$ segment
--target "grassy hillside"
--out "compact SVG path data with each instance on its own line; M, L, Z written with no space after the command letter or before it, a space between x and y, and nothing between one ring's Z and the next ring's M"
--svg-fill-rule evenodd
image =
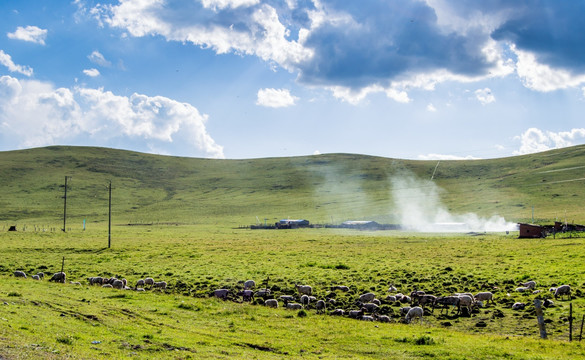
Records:
M113 187L113 223L223 223L231 225L256 223L256 217L271 223L281 218L306 218L315 223L337 223L350 219L369 219L389 223L399 222L392 189L414 190L405 198L419 201L428 194L419 190L436 185L443 205L453 213L472 212L485 217L499 214L512 221L530 221L534 205L536 219L549 221L556 218L585 223L585 211L580 204L584 197L585 145L524 156L490 160L456 161L412 161L344 154L334 154L302 157L243 160L217 160L171 157L100 148L60 146L0 153L0 222L6 224L52 224L59 227L62 222L64 178L70 176L68 192L68 223L79 228L84 217L90 223L107 220L108 204L107 184L111 179ZM402 184L396 180L413 175L418 181ZM429 185L434 171L433 182Z

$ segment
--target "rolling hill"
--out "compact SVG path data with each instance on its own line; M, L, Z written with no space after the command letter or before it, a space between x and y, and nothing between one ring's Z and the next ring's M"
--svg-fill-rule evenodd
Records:
M81 224L82 218L93 224L108 221L108 183L112 181L112 206L113 222L117 224L138 223L224 223L230 226L251 224L257 221L271 223L282 218L307 218L313 223L339 223L345 220L374 220L385 223L399 223L412 213L400 208L404 203L443 209L452 214L474 213L481 217L502 216L513 222L531 221L533 208L536 221L549 222L555 219L579 223L585 222L585 211L581 203L585 195L585 146L578 146L529 155L487 160L447 161L417 161L348 154L330 154L300 157L235 160L219 160L173 157L94 147L53 146L25 150L0 152L0 179L2 194L0 201L0 222L7 224L62 224L64 181L68 175L67 217L70 224Z

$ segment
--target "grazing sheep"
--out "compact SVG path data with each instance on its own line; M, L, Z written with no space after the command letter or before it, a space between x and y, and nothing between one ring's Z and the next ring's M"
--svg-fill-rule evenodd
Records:
M564 295L567 295L570 301L571 297L571 289L570 285L561 285L555 290L554 295L555 299L556 299L560 296L562 300L562 296Z
M343 309L337 309L333 310L330 314L331 315L337 316L341 316L345 315L345 310Z
M449 306L453 306L459 308L460 301L460 297L458 296L446 296L444 297L438 297L435 302L434 304L431 312L434 312L434 308L438 305L442 305L441 312L441 314L444 310L449 308Z
M332 288L330 288L334 291L337 290L345 292L349 291L349 287L347 286L339 285L335 285L337 286L332 286Z
M123 289L124 287L123 281L118 279L114 280L111 284L113 288L118 289Z
M315 305L315 306L317 313L322 313L326 311L326 304L324 300L318 300Z
M536 286L536 282L531 280L532 281L530 281L523 283L519 284L531 290L534 290Z
M413 319L417 318L421 318L420 319L422 325L424 312L423 308L417 306L410 309L406 315L405 319L406 323L411 323Z
M309 305L310 301L310 299L308 295L302 295L300 298L300 303L305 306Z
M267 299L264 304L265 306L273 308L278 308L278 301L275 299Z
M399 314L402 316L404 316L410 311L411 307L403 307L399 309Z
M167 288L167 282L163 281L159 281L161 282L155 282L153 286L155 288L157 288L163 290Z
M124 287L126 287L128 283L127 281L128 280L124 278L120 280L123 282Z
M247 289L239 292L238 291L238 296L241 296L243 300L244 301L248 302L253 301L254 297L254 292L251 290Z
M312 295L312 287L308 285L301 285L295 284L295 286L300 295L302 295L304 294L309 296Z
M526 287L519 287L514 290L517 292L525 292L530 290L530 288Z
M388 292L397 292L397 289L394 285L390 285L389 290L388 288Z
M540 290L535 290L531 293L534 294L535 294L535 295L540 293L542 291Z
M300 304L296 303L288 303L286 306L287 309L292 310L299 310L303 308L304 307Z
M246 280L244 284L244 288L245 290L252 289L256 287L256 284L254 280Z
M379 306L381 305L381 301L378 299L373 299L372 302L373 303Z
M112 288L114 287L110 284L103 284L102 287L105 288Z
M557 288L555 287L551 287L550 289L549 287L549 292L555 293L553 292L555 292Z
M289 302L294 302L295 300L294 296L288 295L281 295L280 298L282 300L286 303L285 304Z
M368 293L360 295L359 300L360 303L368 303L375 299L375 294L370 292L371 293Z
M512 310L524 310L524 309L526 305L526 304L518 302L517 302L512 305Z
M49 281L56 282L65 283L66 281L66 274L63 272L59 272L54 274L53 275L49 280Z
M81 286L81 283L80 282L76 282L70 281L71 286L72 285Z
M379 308L379 306L374 303L364 303L366 304L362 304L362 308L364 308L367 312L371 313L376 312Z
M411 292L410 297L413 298L417 298L421 296L425 295L425 292L423 291L415 290Z
M363 308L359 310L352 310L348 312L349 317L357 319L361 318L363 316L364 312Z
M474 297L475 300L478 301L485 301L486 303L489 302L493 303L493 293L489 292L478 292Z
M385 315L380 315L374 314L374 317L377 321L382 322L388 323L392 321L391 320L389 316Z
M260 289L253 295L260 297L265 297L270 295L271 294L271 290L269 289Z
M103 278L101 277L91 277L89 278L88 279L88 283L91 285L97 284L102 285L103 283Z
M37 275L33 275L31 278L34 280L40 280L40 277Z
M139 287L135 288L135 291L139 292L143 292L146 290L143 288L137 288Z
M146 286L150 286L151 287L153 286L155 282L153 278L148 277L144 279L144 282Z
M229 290L227 289L218 289L213 292L214 297L224 300L226 300L229 293Z
M549 308L547 307L552 307L554 306L554 302L553 301L549 299L545 299L543 303L543 306Z
M145 281L144 279L140 279L138 280L137 281L135 287L138 288L140 286L144 287L145 285Z
M474 305L473 297L472 297L468 295L463 295L459 296L459 305L458 312L461 313L461 308L466 308L468 312L469 315L470 313L471 315L473 303Z
M419 305L423 307L428 304L433 305L437 298L435 296L427 294L422 295L414 294L414 296L412 296L412 301L416 300L416 301Z
M409 296L404 295L401 299L400 302L403 303L411 303L411 297Z
M388 295L385 299L386 301L391 302L395 302L397 301L396 296L390 295Z
M40 272L36 274L41 280L44 280L44 276L45 276L44 272Z
M24 273L26 272L20 271L15 271L14 274L15 277L18 277L27 278L26 274Z
M396 301L401 302L402 300L405 296L405 295L401 293L396 293L398 294L394 295L396 299Z
M365 321L373 321L375 320L374 317L366 315L363 315L360 319L360 320Z

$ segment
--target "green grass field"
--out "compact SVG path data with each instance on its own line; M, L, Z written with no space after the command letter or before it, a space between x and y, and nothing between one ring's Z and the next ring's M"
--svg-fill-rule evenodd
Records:
M458 234L420 233L401 231L362 231L342 229L252 230L237 226L289 217L310 219L314 223L339 223L344 220L371 219L385 223L397 223L392 178L405 172L429 180L437 163L395 160L354 155L327 155L299 158L244 160L213 160L174 158L95 148L55 147L0 153L0 175L3 193L0 207L0 359L105 358L311 358L574 359L585 357L585 350L579 341L569 342L569 306L572 302L574 339L578 337L585 306L585 240L576 234L544 239L517 239L517 232ZM585 217L578 200L583 197L582 169L584 146L521 157L482 161L440 162L433 180L440 188L441 205L453 213L473 212L482 217L501 215L510 221L530 221L533 205L537 221L551 222L558 217L583 224ZM236 293L249 278L267 284L275 296L295 293L294 283L310 284L317 298L336 298L335 308L354 309L359 294L372 291L383 301L381 310L393 318L390 324L317 314L311 307L301 312L244 303L235 298L226 302L209 297L214 289L227 288ZM441 315L438 309L421 324L402 324L398 312L400 305L384 301L390 283L407 295L416 288L437 295L490 290L495 293L495 304L480 308L469 316ZM124 277L132 284L148 275L168 283L167 291L133 292L89 286L85 278L92 276ZM558 300L544 312L549 340L540 340L532 301L536 298L552 298L548 287L570 284L574 292L571 300ZM60 271L64 257L68 281L80 281L82 286L14 278L13 271L54 273ZM108 181L113 181L112 248L107 249ZM69 180L67 232L62 232L63 184L65 175L73 177ZM520 282L535 279L541 294L514 292ZM513 311L510 306L517 301L528 304L525 310ZM333 285L348 285L349 292L331 292ZM82 231L82 219L88 220L86 230ZM13 224L19 231L6 231Z

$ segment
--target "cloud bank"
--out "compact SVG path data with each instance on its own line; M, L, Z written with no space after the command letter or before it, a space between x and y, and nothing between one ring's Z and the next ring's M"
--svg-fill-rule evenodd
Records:
M520 148L516 151L514 151L514 155L521 155L561 148L575 145L578 140L585 141L585 128L575 128L568 131L556 132L548 131L544 131L537 128L529 128L522 134L514 138L520 141Z
M30 42L42 45L45 45L45 41L48 31L49 30L38 28L40 27L32 26L20 27L19 25L15 31L11 33L7 33L7 37L11 39L21 40L23 41Z
M195 150L193 154L216 158L224 158L223 149L208 133L205 126L207 115L203 115L193 106L160 96L149 96L135 93L128 97L116 95L109 91L80 87L72 89L64 88L55 88L50 84L33 80L21 80L8 76L1 76L0 81L0 134L20 147L32 147L75 142L86 144L83 139L92 139L94 143L107 145L108 141L142 139L146 140L151 146L163 149L177 139L187 142Z

